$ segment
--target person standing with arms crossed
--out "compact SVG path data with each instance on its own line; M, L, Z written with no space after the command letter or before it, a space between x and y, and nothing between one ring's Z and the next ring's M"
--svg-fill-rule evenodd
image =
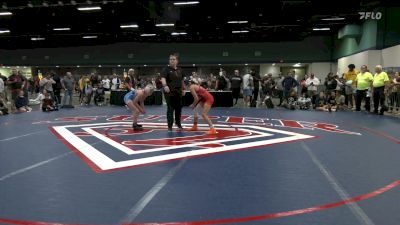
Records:
M161 80L163 87L167 104L167 117L168 131L172 131L172 128L174 119L173 115L175 110L175 124L181 132L183 129L181 125L182 100L183 90L183 78L181 68L177 67L178 61L178 54L170 54L169 59L169 66L163 69L161 76L162 76Z

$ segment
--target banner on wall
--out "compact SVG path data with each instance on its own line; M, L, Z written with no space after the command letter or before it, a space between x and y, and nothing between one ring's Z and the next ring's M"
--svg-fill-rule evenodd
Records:
M17 70L21 71L23 75L27 78L31 78L32 76L32 68L30 67L4 67L4 66L0 68L0 72L1 74L7 76L5 77L9 77L11 74L11 72L12 68L16 68Z

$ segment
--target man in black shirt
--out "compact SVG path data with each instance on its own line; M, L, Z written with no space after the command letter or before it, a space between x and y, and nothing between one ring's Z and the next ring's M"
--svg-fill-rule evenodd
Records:
M254 85L253 96L253 101L256 103L258 99L259 91L259 87L261 78L259 74L255 72L255 71L253 68L250 72L250 73L252 76Z
M183 83L183 78L182 74L181 69L177 67L178 61L178 56L175 54L171 54L169 58L169 66L164 69L161 74L162 78L161 80L163 85L168 109L167 110L168 131L172 131L173 119L174 110L175 112L175 123L179 130L183 130L181 124L182 99Z
M234 76L230 78L232 94L233 98L236 99L235 105L237 104L240 93L241 85L243 80L242 79L239 74L239 70L234 70Z

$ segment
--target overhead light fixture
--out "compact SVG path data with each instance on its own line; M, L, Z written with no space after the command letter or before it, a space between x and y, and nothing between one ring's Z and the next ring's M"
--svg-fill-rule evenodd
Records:
M325 18L321 20L328 21L334 21L345 20L345 18L343 17L334 17L330 18Z
M226 23L231 24L241 24L248 23L248 21L229 21Z
M7 12L9 11L5 12L0 12L0 16L7 16L12 15L12 12Z
M63 6L65 4L61 1L58 1L58 5Z
M146 63L144 66L145 67L147 67Z
M9 33L10 33L10 30L1 30L0 28L0 34Z
M75 0L71 0L71 4L74 5L76 5L76 1Z
M54 31L67 31L71 30L71 28L53 28Z
M174 32L170 34L173 36L184 35L188 34L185 32Z
M138 28L138 25L136 24L128 24L130 25L126 24L128 25L120 25L120 28L124 28L122 29L127 28Z
M221 66L221 64L218 64L218 66Z
M328 31L331 29L329 28L313 28L313 31Z
M170 27L175 25L172 23L159 23L161 24L157 24L154 26L161 27Z
M43 2L42 5L45 7L49 7L49 4L47 2Z
M41 37L34 38L36 37L32 37L31 40L34 41L41 41L46 39Z
M59 68L58 64L56 67L57 68Z
M145 37L156 36L156 34L142 34L139 36Z
M240 31L232 31L233 34L240 33L247 33L250 31L246 30L242 30Z
M247 62L245 65L246 66L248 66Z
M98 65L99 68L103 67L101 66L103 65Z
M108 3L107 0L103 0L103 4L106 5Z
M121 65L116 65L119 67L121 67Z
M86 39L93 39L99 37L97 36L84 36L81 38Z
M33 8L33 5L31 1L29 1L27 5L29 8Z
M294 67L301 67L301 63L297 63L292 66Z
M199 4L199 1L189 1L185 2L174 2L174 5L192 5Z
M277 63L273 63L272 66L275 66L276 64Z
M81 66L78 65L75 67L79 68Z
M197 66L195 65L197 64L192 64L193 67Z
M93 6L89 7L78 7L77 9L81 11L92 11L101 10L101 7L97 6Z

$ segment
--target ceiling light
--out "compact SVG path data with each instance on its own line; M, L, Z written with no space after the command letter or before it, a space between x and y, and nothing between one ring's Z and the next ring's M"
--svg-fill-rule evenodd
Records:
M174 5L192 5L199 4L199 1L190 1L186 2L174 2Z
M292 66L294 67L301 67L301 63L297 63Z
M246 30L241 30L243 31L232 31L233 34L238 33L247 33L250 31Z
M245 65L246 66L248 66L247 62Z
M90 11L101 10L101 7L97 6L93 6L89 7L78 7L77 9L81 11Z
M75 0L71 0L71 4L74 5L76 5L76 1Z
M248 23L248 21L229 21L226 23L233 24L241 24Z
M56 67L57 68L59 68L58 64Z
M102 65L98 65L98 67L102 67Z
M97 36L84 36L81 38L88 39L93 39L99 37Z
M313 28L313 31L328 31L331 29L329 28Z
M44 38L38 37L36 38L32 37L31 40L34 41L41 41L46 39Z
M119 67L121 67L121 65L116 65Z
M47 2L43 2L42 4L44 7L48 7L49 6Z
M138 25L136 24L132 24L128 25L120 25L120 28L138 28Z
M321 20L328 21L332 21L345 20L345 18L341 17L334 17L330 18L325 18Z
M0 16L7 16L12 15L12 12L0 12Z
M107 0L104 0L103 3L104 5L108 3Z
M58 1L58 5L63 6L65 4L61 1Z
M197 64L192 64L193 67L197 66L195 65Z
M276 64L277 63L273 63L272 66L275 66Z
M66 31L71 30L71 28L53 28L54 31Z
M218 64L218 66L221 66L221 64Z
M157 27L170 27L175 25L172 23L168 23L164 24L166 23L162 23L160 24L156 24Z
M146 63L144 66L145 67L147 67Z
M188 34L185 32L174 32L170 34L173 36L184 35Z
M9 33L10 33L10 30L1 30L0 28L0 34Z
M155 36L157 35L155 34L141 34L140 36L144 37Z
M81 66L78 65L75 67L79 68Z

